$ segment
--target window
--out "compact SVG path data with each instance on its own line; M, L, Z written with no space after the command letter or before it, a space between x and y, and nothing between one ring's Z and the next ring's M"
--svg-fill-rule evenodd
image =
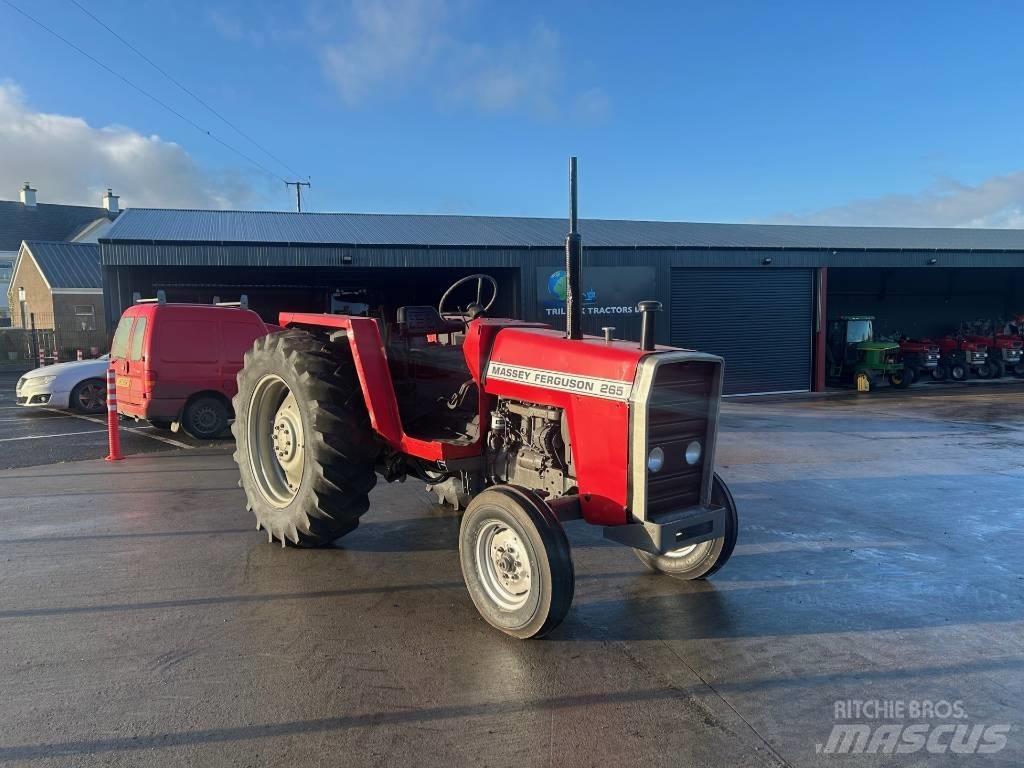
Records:
M147 318L143 316L136 321L135 329L131 340L129 360L134 361L138 361L142 359L145 338L147 325Z
M96 330L95 319L95 310L94 305L74 305L75 323L76 330L85 331L92 331Z
M123 316L119 322L113 338L110 354L111 359L123 359L127 357L128 345L134 320L134 317Z

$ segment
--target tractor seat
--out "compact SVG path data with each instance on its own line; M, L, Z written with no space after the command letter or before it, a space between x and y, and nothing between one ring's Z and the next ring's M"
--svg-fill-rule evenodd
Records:
M411 305L397 308L397 322L399 334L405 337L424 337L429 335L458 333L465 330L464 324L459 321L445 320L439 313L435 307L424 305Z

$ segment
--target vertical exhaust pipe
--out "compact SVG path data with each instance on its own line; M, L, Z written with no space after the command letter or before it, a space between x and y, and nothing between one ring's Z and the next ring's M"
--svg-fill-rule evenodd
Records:
M641 314L641 350L646 351L653 351L655 348L655 313L662 311L662 302L652 300L639 301L638 308Z
M569 205L569 233L566 239L566 333L568 339L582 339L582 314L580 282L582 267L582 240L577 228L577 157L571 156L569 163L569 182L570 186Z

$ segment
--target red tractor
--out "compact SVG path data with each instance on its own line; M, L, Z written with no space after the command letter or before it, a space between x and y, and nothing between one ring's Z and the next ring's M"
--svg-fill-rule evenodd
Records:
M904 366L905 375L909 378L911 383L926 376L936 379L939 375L940 346L929 339L918 340L901 337L899 341L899 360Z
M1019 335L994 333L990 336L986 335L966 336L968 340L981 345L987 345L988 353L985 363L977 368L979 378L988 379L1002 378L1008 371L1015 374L1024 373L1024 364L1022 364L1022 355L1024 355L1024 342Z
M935 377L942 380L949 379L956 381L965 381L971 372L977 373L987 363L988 351L987 344L973 341L962 335L946 336L938 341L941 353L939 364Z
M486 316L499 291L490 275L469 275L448 289L437 306L398 307L384 347L381 324L374 317L281 313L284 331L256 340L238 377L234 427L241 484L258 527L285 546L324 546L357 528L378 475L389 481L420 478L443 500L463 511L459 537L460 564L471 598L485 621L518 639L545 635L564 619L574 594L574 569L562 521L579 518L604 528L604 536L633 548L649 569L683 579L705 578L721 568L733 553L738 527L736 504L713 467L724 361L714 355L654 345L655 302L642 302L642 342L583 336L581 328L581 239L576 227L576 162L570 159L570 233L566 242L566 333L538 323ZM465 283L475 284L475 298L462 307L448 307Z

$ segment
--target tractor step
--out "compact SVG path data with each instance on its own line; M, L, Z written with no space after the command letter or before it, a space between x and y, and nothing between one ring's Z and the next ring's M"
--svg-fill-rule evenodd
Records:
M604 537L634 548L657 554L663 554L669 551L723 536L725 530L726 508L698 506L681 511L663 514L652 520L617 526L604 527Z

